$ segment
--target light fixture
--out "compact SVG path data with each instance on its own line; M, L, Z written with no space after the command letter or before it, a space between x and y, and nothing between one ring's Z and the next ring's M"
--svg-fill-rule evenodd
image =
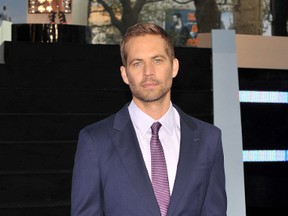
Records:
M33 14L38 13L48 13L52 11L52 5L51 7L52 1L53 0L28 0L28 13ZM62 2L65 9L65 13L71 13L72 10L71 5L72 0L66 0Z
M52 5L51 7L50 5L46 7L46 11L51 12L52 10Z
M40 13L42 13L46 11L45 7L42 5L41 5L37 8Z

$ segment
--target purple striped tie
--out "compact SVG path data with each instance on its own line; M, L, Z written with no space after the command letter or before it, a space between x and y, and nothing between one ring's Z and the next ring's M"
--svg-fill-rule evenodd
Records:
M151 127L152 133L151 142L150 140L151 156L152 180L152 183L155 195L161 212L161 216L166 216L167 214L169 204L170 200L170 194L168 178L167 169L164 153L159 137L158 132L161 126L161 123L157 122L155 122Z

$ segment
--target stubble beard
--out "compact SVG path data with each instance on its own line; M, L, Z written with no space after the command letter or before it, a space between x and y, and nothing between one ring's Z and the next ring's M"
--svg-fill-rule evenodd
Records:
M134 84L130 85L130 89L132 93L133 97L142 102L147 103L160 102L164 100L169 94L170 97L170 90L172 85L172 81L167 83L168 84L160 89L147 89L147 90L143 88L143 83L144 85L145 81L142 81L140 87L136 87ZM162 84L160 82L156 80L151 80L154 82L158 84L158 85Z

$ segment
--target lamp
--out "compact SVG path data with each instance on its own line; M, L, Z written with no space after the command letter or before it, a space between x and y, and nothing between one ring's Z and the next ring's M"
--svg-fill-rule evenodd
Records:
M53 0L28 0L28 13L33 14L49 13L52 9L51 5L52 1ZM71 13L72 10L71 5L72 0L64 0L63 2L65 10L64 12L67 13Z

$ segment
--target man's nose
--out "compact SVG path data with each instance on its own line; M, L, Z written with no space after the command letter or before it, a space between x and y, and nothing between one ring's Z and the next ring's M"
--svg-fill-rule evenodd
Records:
M144 74L145 76L149 76L154 75L155 71L154 72L154 67L152 63L145 63L144 68Z

